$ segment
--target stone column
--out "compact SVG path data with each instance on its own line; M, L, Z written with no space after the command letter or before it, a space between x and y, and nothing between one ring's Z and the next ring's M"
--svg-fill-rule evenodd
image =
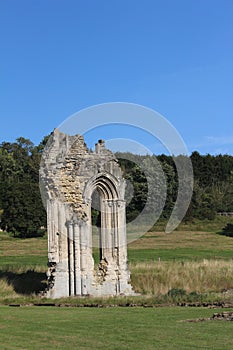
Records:
M119 261L118 265L119 269L119 274L118 293L125 293L125 289L128 284L129 274L127 262L127 243L126 230L125 209L125 201L121 200L117 200L117 208L118 230L118 249Z
M109 200L108 203L110 211L111 220L110 225L111 225L110 229L111 247L110 245L111 253L111 264L112 276L114 277L115 283L115 294L119 294L119 259L118 234L118 217L117 204L116 200Z
M107 243L108 253L112 253L112 249L114 246L114 226L113 222L114 218L113 219L114 205L114 201L112 200L106 200L106 229Z
M56 232L55 223L56 216L55 209L55 205L54 200L51 199L47 201L47 212L48 230L48 249L49 261L53 261L54 262L56 261L55 256L55 230Z
M80 245L80 227L79 222L78 220L74 220L73 228L74 230L74 277L75 287L74 294L76 295L80 295L82 294L81 285L81 264Z
M68 223L68 250L69 260L68 258L69 266L69 293L71 296L74 295L74 246L73 241L74 243L73 222L71 221L69 222Z
M118 234L119 236L118 229L118 206L117 201L114 201L113 204L113 224L114 240L114 244L113 248L118 248L119 244L119 239Z
M127 247L126 230L125 210L125 201L123 200L118 200L116 201L117 211L118 231L118 243L119 247L123 247L125 248Z
M59 203L58 201L57 206L58 215L57 213L58 219L58 223L59 243L59 259L63 264L65 260L67 263L68 261L68 243L67 236L69 236L68 232L67 232L69 227L67 224L67 219L69 216L67 212L67 209L64 203Z
M80 251L81 271L81 293L82 295L86 295L88 294L87 287L87 243L87 238L88 232L87 226L84 221L80 220L79 222L80 238Z
M113 207L112 201L106 200L102 200L101 207L101 234L103 258L107 258L108 264L112 259L113 235L112 237L113 230L112 227L112 205Z
M52 261L51 247L52 245L52 200L47 199L47 221L48 239L48 257L49 261Z

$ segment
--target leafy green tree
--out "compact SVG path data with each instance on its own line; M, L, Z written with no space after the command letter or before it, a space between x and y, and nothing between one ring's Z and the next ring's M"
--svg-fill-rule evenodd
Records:
M46 215L41 200L39 186L39 167L41 155L37 149L30 140L20 137L13 143L3 142L0 146L0 207L2 211L1 218L0 227L8 232L12 232L16 235L22 237L40 236L44 234L46 222Z

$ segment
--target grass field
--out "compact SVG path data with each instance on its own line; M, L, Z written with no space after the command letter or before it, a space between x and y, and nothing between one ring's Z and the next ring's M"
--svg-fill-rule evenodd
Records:
M158 259L166 261L171 260L184 260L217 259L233 259L233 238L220 235L214 231L183 231L175 231L171 234L167 234L163 232L149 232L138 240L129 244L128 251L129 261L135 261L158 260Z
M132 283L137 292L151 295L166 294L170 289L177 288L184 289L187 293L196 292L200 293L219 292L223 289L233 289L233 238L218 234L229 219L224 217L212 222L206 222L208 230L204 232L205 224L197 221L196 226L199 230L187 231L187 225L182 224L179 231L177 230L170 234L162 232L149 232L137 240L128 245L128 254ZM24 239L14 238L5 233L0 233L0 300L7 296L16 297L21 294L29 295L43 289L46 283L47 257L47 238L38 238Z
M218 234L227 223L233 223L233 218L218 217L215 221L198 221L189 225L185 224L181 224L179 229L168 235L161 229L165 226L159 223L157 232L148 232L136 241L129 244L128 249L128 254L129 262L134 262L156 260L166 261L175 260L191 260L214 259L233 259L233 238L224 236ZM0 268L7 265L16 266L36 266L34 265L46 266L47 262L47 238L18 239L11 237L7 234L0 232Z
M27 306L15 307L3 306L12 303L18 303L22 305L48 301L36 297L35 293L42 289L46 284L47 254L47 238L17 239L0 232L0 305L0 348L5 350L22 349L108 349L112 350L125 349L155 349L159 350L168 349L194 349L229 350L233 348L233 323L224 321L184 322L184 320L211 317L216 310L201 307L197 308L183 307L119 307L102 308ZM233 289L233 238L219 235L220 228L224 227L224 222L218 219L218 223L207 223L207 229L200 223L188 230L186 224L171 234L165 234L162 230L155 232L149 232L138 240L129 244L128 252L132 281L135 290L143 294L139 297L107 299L100 300L94 299L89 302L93 305L126 305L133 302L139 305L158 305L163 302L169 304L179 301L192 301L218 300L224 297L218 293L221 289ZM65 305L87 304L87 299L67 298L56 302ZM169 289L183 292L174 298L169 296Z
M113 350L124 349L145 350L156 349L160 350L167 349L185 350L190 349L232 350L233 346L232 322L220 321L192 322L181 322L185 320L210 317L216 312L224 310L212 310L201 308L196 309L192 308L110 308L106 309L94 308L77 308L27 307L13 308L1 306L0 312L1 349L71 349L109 349Z

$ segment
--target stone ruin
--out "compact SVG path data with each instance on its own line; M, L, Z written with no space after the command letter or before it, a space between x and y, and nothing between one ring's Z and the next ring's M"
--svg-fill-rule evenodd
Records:
M82 136L78 135L70 136L55 129L47 144L42 157L40 172L40 186L44 203L47 209L48 241L48 287L46 293L46 297L55 298L73 296L105 296L128 295L135 294L129 282L130 275L127 263L127 249L124 192L125 194L125 181L118 163L113 153L105 148L104 140L99 140L95 147L95 152L88 149ZM99 259L98 266L94 264L93 250L94 240L92 220L92 207L93 197L97 193L100 207L99 248Z

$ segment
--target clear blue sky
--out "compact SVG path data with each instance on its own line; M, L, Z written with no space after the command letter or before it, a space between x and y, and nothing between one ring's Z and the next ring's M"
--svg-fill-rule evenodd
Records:
M100 103L116 101L137 103L156 110L168 119L181 134L190 152L197 149L201 154L212 153L226 153L233 154L233 0L227 0L97 0L0 0L0 31L1 35L0 76L1 99L0 106L1 123L0 141L11 141L20 136L29 138L36 144L69 116L81 109ZM120 137L121 132L116 129L114 135Z

